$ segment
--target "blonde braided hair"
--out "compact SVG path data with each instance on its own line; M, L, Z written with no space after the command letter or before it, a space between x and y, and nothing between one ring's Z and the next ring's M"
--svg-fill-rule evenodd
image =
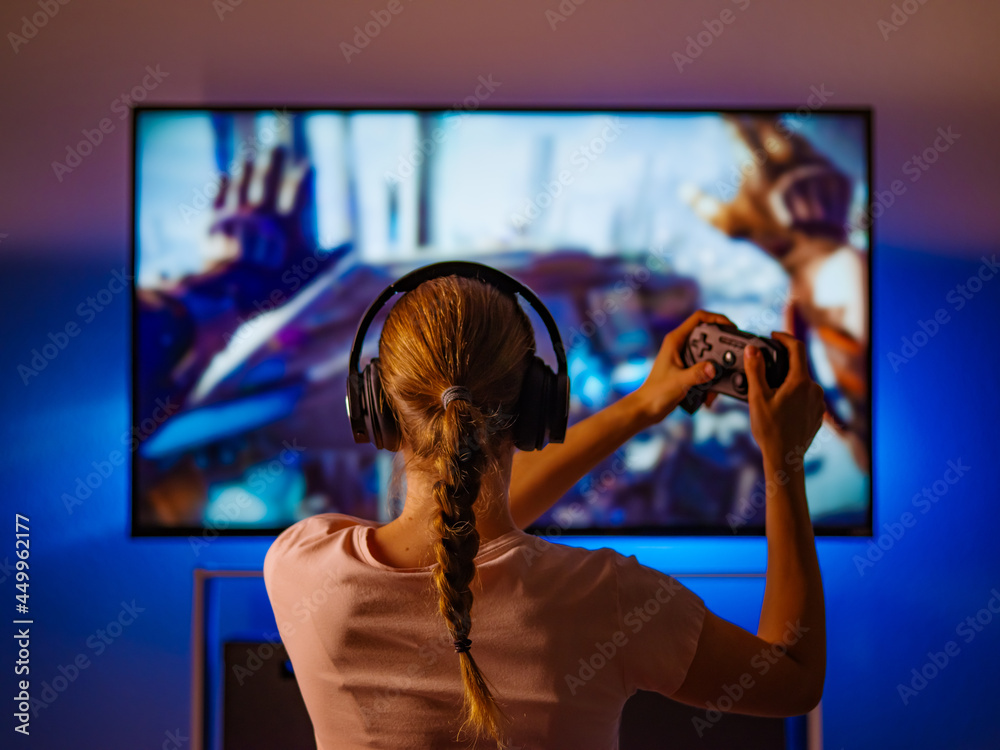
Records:
M395 411L403 439L410 448L413 462L434 475L433 496L439 510L433 527L436 534L434 584L438 593L439 610L456 645L463 684L462 729L471 729L475 737L488 737L504 748L504 728L508 722L471 652L474 564L480 543L475 510L485 474L499 470L501 457L512 449L510 429L526 367L535 350L532 326L515 299L478 280L452 276L429 280L403 296L390 311L381 334L379 355L383 388Z

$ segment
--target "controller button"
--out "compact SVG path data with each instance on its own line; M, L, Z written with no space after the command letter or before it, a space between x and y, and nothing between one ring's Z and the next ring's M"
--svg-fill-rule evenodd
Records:
M743 372L738 371L733 373L732 380L733 387L740 393L746 393L748 389L747 380Z
M712 345L708 342L706 333L702 333L699 339L692 341L690 345L690 349L696 358L701 358L705 352L713 349Z
M732 350L726 350L723 355L723 363L728 366L732 367L735 363L736 358Z

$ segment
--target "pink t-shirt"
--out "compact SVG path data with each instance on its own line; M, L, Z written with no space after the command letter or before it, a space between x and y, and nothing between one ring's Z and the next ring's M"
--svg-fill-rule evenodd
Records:
M639 688L670 695L682 684L696 649L705 613L702 599L674 579L609 549L588 550L552 543L518 530L481 544L473 587L471 651L511 721L510 748L616 748L623 702ZM325 513L302 520L280 534L267 552L263 570L267 591L321 750L348 750L354 748L466 748L471 742L456 742L462 693L459 659L441 614L430 568L394 568L378 562L370 553L367 540L375 524L341 514Z

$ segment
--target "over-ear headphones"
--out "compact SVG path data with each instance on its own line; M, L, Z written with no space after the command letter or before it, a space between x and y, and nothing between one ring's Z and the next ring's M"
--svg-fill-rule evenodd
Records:
M464 261L446 261L425 266L408 273L385 289L371 304L362 318L354 339L349 362L346 403L355 443L373 442L376 447L394 451L399 449L400 433L395 415L382 388L378 357L374 357L363 371L359 371L360 356L365 335L377 313L393 295L410 291L429 279L453 275L480 280L511 296L518 294L537 312L550 334L558 368L556 373L537 356L533 356L525 373L512 429L515 446L525 451L542 449L548 442L563 443L568 422L569 402L569 379L564 348L554 319L542 302L531 290L507 274L484 264Z

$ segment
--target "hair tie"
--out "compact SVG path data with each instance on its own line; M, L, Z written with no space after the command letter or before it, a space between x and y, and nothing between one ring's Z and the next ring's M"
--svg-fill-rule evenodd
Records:
M464 637L466 638L461 638L454 641L455 651L460 654L469 652L472 642L468 637Z
M472 401L470 391L464 387L460 386L451 386L442 393L441 401L444 408L447 409L448 405L454 400Z

